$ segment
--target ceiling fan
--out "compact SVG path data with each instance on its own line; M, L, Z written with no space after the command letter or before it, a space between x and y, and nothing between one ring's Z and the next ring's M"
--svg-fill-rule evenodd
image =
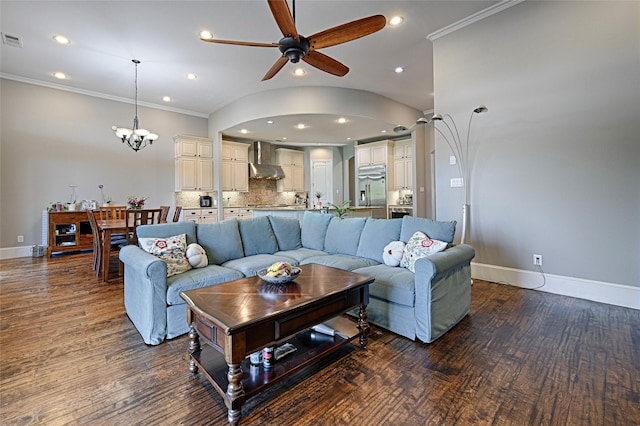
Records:
M293 16L286 0L268 0L269 6L277 24L284 37L276 43L266 43L224 40L200 37L202 41L216 43L260 47L278 47L282 54L261 80L268 80L275 76L284 66L287 62L298 63L301 59L310 65L330 74L342 77L349 72L349 68L340 62L316 50L318 49L333 46L357 39L379 31L386 26L386 18L381 15L375 15L346 23L317 33L308 37L303 36L298 33L295 23L295 0L293 0Z

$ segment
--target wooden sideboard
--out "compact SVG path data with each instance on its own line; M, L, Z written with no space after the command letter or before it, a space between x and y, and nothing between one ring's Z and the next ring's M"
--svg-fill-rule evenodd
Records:
M48 212L48 255L49 257L55 252L66 252L93 249L93 237L91 228L86 211L66 211L62 212Z

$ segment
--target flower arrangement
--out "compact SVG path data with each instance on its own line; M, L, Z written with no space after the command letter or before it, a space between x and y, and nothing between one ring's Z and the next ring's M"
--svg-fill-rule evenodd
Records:
M104 185L101 184L97 186L100 190L101 194L102 205L109 205L112 201L111 197L109 196L105 196L104 192L103 191Z
M145 203L148 198L146 197L142 197L138 198L137 196L128 196L127 199L127 204L129 209L141 209L144 207Z

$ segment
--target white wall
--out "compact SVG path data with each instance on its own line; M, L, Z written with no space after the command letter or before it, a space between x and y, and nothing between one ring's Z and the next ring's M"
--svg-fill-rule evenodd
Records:
M435 111L452 113L464 134L472 107L483 102L489 107L489 113L475 117L471 136L474 164L471 193L472 217L471 243L478 252L474 263L509 271L533 271L532 254L543 254L543 268L549 281L556 281L556 292L580 296L592 284L603 284L610 292L618 285L640 288L640 140L638 128L640 115L640 2L597 1L593 2L524 2L493 16L434 41ZM449 166L449 150L440 138L436 137L437 218L461 220L462 190L449 187L449 178L457 176L455 166ZM628 304L640 306L640 293L632 292ZM563 276L574 287L571 291L562 288Z
M103 184L105 193L113 197L115 202L125 204L127 195L148 196L148 206L174 205L174 160L173 135L184 133L207 136L207 119L143 107L139 107L140 125L157 133L161 137L152 145L136 153L119 141L110 129L112 125L131 126L134 114L134 105L9 80L0 79L1 96L0 185L0 248L41 244L41 213L51 201L69 201L71 184L77 184L78 199L100 199L99 184ZM24 243L17 243L17 235L25 235Z

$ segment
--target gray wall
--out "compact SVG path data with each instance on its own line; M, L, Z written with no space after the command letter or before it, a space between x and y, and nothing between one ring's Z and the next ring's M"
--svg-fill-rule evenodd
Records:
M485 103L490 113L474 117L471 139L474 164L471 185L472 225L471 244L478 250L475 262L532 271L532 253L542 253L545 273L640 287L640 41L640 2L524 2L484 20L434 41L435 85L435 112L450 112L465 134L470 111L476 104ZM448 162L450 153L444 142L436 138L437 218L461 220L462 190L449 187L449 179L458 175Z
M119 141L110 129L112 125L131 126L134 114L134 105L9 80L0 79L1 96L0 183L0 248L41 244L41 213L51 201L69 202L71 184L77 184L78 199L100 199L99 184L103 184L105 194L112 196L118 204L124 204L128 195L149 196L148 206L174 205L174 135L184 133L207 136L208 119L154 109L139 107L140 126L156 132L160 137L153 145L136 153ZM17 243L17 235L24 235L25 243Z

